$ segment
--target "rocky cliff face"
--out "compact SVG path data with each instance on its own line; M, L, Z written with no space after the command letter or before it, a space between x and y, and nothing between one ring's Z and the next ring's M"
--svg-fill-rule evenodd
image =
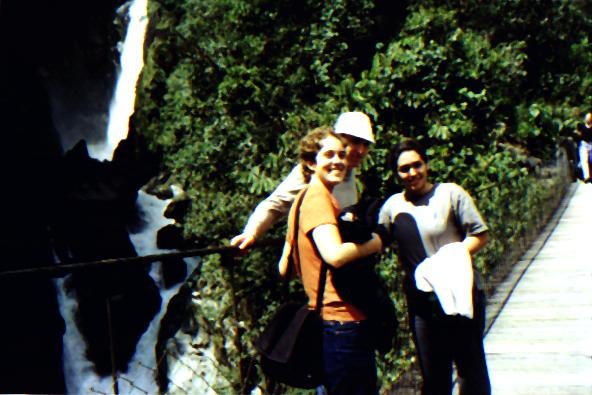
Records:
M122 0L64 1L54 2L40 1L0 0L0 131L0 170L3 186L0 196L0 205L4 208L0 230L0 272L53 265L55 252L62 262L136 255L125 228L129 213L134 211L135 192L150 176L151 170L129 139L120 149L113 163L99 162L87 156L86 144L101 138L106 126L108 109L117 67L116 43L120 37L119 26L115 23ZM3 323L0 329L0 393L65 393L64 377L61 367L62 339L64 324L59 312L52 278L37 276L7 276L0 274L0 293ZM79 273L72 277L71 287L80 297L78 323L88 342L87 352L100 373L110 374L110 357L106 350L106 332L96 330L106 324L105 299L115 300L111 314L120 321L117 328L120 337L117 346L121 352L115 364L123 371L139 337L160 305L160 297L145 268L127 269L115 268L95 273Z
M60 134L67 150L82 137L91 142L98 137L96 132L104 130L106 123L105 112L108 108L116 72L118 56L116 46L124 27L116 24L118 8L123 4L123 0L99 0L81 1L67 0L58 2L1 0L0 10L3 56L2 69L9 71L9 80L18 88L24 79L37 81L49 95L45 99L53 120L53 125Z

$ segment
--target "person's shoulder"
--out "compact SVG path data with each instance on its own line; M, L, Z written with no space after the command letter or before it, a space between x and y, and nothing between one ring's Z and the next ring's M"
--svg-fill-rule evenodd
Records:
M404 200L404 192L398 192L392 195L388 198L387 198L385 202L392 201L397 201Z
M461 188L462 188L460 185L454 182L440 182L436 183L436 188L450 189Z
M307 187L306 194L303 199L301 212L303 213L302 219L305 227L311 229L320 224L337 223L337 217L339 209L339 205L333 196L325 189L316 185L312 184Z
M302 164L298 164L293 167L289 174L285 176L281 182L276 188L272 194L271 197L278 195L286 195L295 196L300 190L304 188L307 184L302 171Z
M385 200L382 207L385 208L392 208L396 206L405 200L403 192L399 192L392 195Z
M331 193L326 189L316 184L310 183L306 189L306 194L304 198L307 203L308 204L318 205L321 202L328 202L332 203L333 201Z
M446 195L450 196L450 198L454 199L462 197L470 196L466 189L462 186L456 183L452 182L446 182L444 183L438 183L435 188L435 193L441 196Z
M443 182L445 183L440 183L436 184L436 190L450 192L465 192L465 189L460 185L456 183L452 182Z
M302 171L302 163L299 163L295 165L290 172L286 177L287 178L304 178Z

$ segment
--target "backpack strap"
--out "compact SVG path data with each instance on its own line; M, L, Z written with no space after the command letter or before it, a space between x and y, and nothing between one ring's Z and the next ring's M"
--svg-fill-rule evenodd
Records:
M321 260L321 265L318 282L316 303L315 307L315 311L320 317L321 312L325 286L326 282L327 264L319 253L314 240L311 240L317 253ZM294 228L294 237L291 252L300 266L300 260L298 244L298 238L300 218L300 208L304 197L307 191L307 188L300 196L296 204L297 204L295 212Z

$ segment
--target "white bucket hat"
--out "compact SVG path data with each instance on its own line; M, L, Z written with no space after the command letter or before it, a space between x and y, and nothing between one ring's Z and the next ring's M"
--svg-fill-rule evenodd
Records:
M345 134L360 138L373 143L375 142L371 124L369 117L365 114L361 112L345 112L340 115L335 123L334 130L337 134Z

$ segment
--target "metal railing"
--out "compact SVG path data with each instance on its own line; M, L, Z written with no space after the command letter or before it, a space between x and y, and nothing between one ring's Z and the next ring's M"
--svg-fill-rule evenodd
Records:
M198 257L215 254L237 256L241 254L239 248L228 246L216 246L218 247L198 248L166 253L130 257L116 258L112 258L90 261L84 261L29 268L4 271L0 271L0 278L6 277L30 276L35 275L51 277L62 277L68 274L91 268L103 268L130 264L139 265L148 264L159 261L176 258ZM252 249L269 246L274 247L281 247L282 240L267 240L255 243L250 249Z
M164 265L175 259L195 257L203 257L217 254L221 256L222 264L227 267L232 267L232 262L245 254L236 247L226 246L216 246L204 248L195 248L170 252L140 256L102 259L98 260L67 263L58 263L47 266L31 267L23 269L0 271L0 279L40 276L50 278L57 278L90 269L105 269L127 265L145 265L160 262ZM114 342L114 338L110 298L106 298L105 303L108 323L109 351L112 369L111 373L113 393L119 395L119 379L124 380L140 391L146 393L146 391L136 386L127 378L119 375L116 368ZM250 250L266 247L280 248L283 244L283 240L261 240L248 249ZM185 277L184 283L186 283L198 269L200 265ZM90 388L91 392L102 393L94 388ZM178 386L169 379L169 383ZM144 366L152 371L152 367ZM169 353L165 353L164 357Z

